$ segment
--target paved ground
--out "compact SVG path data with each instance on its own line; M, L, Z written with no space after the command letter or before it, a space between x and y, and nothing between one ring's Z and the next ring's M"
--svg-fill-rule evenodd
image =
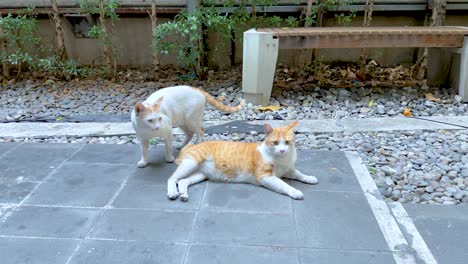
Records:
M386 226L375 219L394 219L381 208L377 210L370 200L378 199L378 192L362 191L362 181L355 176L356 168L343 152L315 151L300 151L297 166L307 173L318 176L320 183L313 186L295 182L290 183L304 192L305 200L295 201L262 188L250 185L238 184L202 183L189 189L190 202L167 201L165 184L175 165L163 162L162 151L152 150L152 164L144 169L138 169L135 164L138 159L138 147L134 145L26 144L0 144L0 252L2 264L23 263L231 263L407 263L400 259L420 259L417 255L419 251L411 248L411 232L403 232L407 238L400 238L404 245L408 240L409 247L394 244ZM452 213L447 213L447 218L439 219L431 214L433 210L408 207L410 215L417 215L415 224L440 263L459 263L466 258L466 213L452 217ZM463 233L455 232L464 227ZM402 232L397 228L393 233Z
M417 130L436 130L440 129L449 130L459 130L468 127L468 116L434 116L432 117L417 118L397 117L363 118L321 119L323 120L300 120L298 125L296 131L300 133L328 133L345 132L349 133L362 132L377 132L394 131ZM104 122L83 122L77 123L57 122L44 123L38 122L10 123L0 123L0 138L17 137L52 137L67 136L71 137L102 136L117 136L134 135L134 131L127 117L123 122L113 122L111 117ZM256 120L254 121L204 121L206 134L241 133L249 133L252 131L263 132L263 124L267 123L273 126L283 126L292 122L289 120ZM180 129L175 128L173 133L178 134L183 133Z

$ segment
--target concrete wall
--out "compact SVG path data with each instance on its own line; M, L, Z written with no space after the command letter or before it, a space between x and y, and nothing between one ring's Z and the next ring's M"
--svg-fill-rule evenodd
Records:
M118 64L123 65L147 66L152 64L151 45L151 22L148 16L139 15L134 17L122 16L115 24L115 30L116 42L119 49ZM102 57L102 48L98 39L88 38L78 38L74 36L72 25L67 19L63 19L64 24L66 45L69 56L83 64L102 64L104 61ZM371 49L369 53L371 58L376 59L381 65L392 66L400 64L408 66L414 62L419 49L407 48L400 49ZM401 13L397 14L385 12L376 12L373 17L372 26L424 26L424 13L419 12ZM453 62L454 56L436 49L431 49L428 71L430 82L436 84L449 82L448 72ZM214 68L228 68L230 64L230 43L220 44L220 39L216 32L211 32L208 38L209 65ZM334 61L357 61L360 53L359 49L324 49L319 52L322 59L327 62ZM311 50L301 53L297 50L280 50L278 63L298 66L310 62ZM44 45L52 48L54 44L54 26L50 20L45 18L39 20L39 28L38 33L43 39ZM468 16L460 13L447 12L446 25L468 26ZM242 41L238 41L235 50L235 60L237 64L242 64ZM174 55L161 55L162 64L175 64L176 60ZM336 26L334 19L330 17L325 20L325 26ZM360 25L363 17L356 17L351 25ZM169 18L159 18L159 23L166 22Z

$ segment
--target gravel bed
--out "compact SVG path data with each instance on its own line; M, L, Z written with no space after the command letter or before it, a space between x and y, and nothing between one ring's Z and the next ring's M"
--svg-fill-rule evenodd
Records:
M338 133L296 134L296 145L298 149L357 151L365 162L380 191L387 201L394 201L427 204L437 204L452 205L462 203L468 203L468 130L461 130L451 131L442 130L438 131L409 131L386 133ZM55 138L39 139L18 138L12 139L0 138L0 142L5 141L20 141L50 143L69 143L134 144L139 143L134 136L116 137ZM240 133L207 135L203 140L229 140L249 142L261 141L263 136L253 132L249 134ZM183 135L175 135L175 144L180 144L183 139ZM152 144L159 144L155 140Z
M402 115L405 107L409 107L415 116L468 115L468 104L461 103L461 97L449 90L430 87L378 88L353 88L347 89L341 88L323 88L317 87L303 88L297 86L290 90L280 90L274 89L271 105L280 105L282 109L271 112L261 112L254 106L250 104L240 112L231 114L225 114L209 106L204 116L204 120L260 120L283 119L315 119L351 117L365 118L370 117L395 116ZM8 121L24 119L56 118L89 114L128 115L136 102L145 99L153 92L163 86L188 84L173 82L169 84L160 84L145 82L127 82L119 84L101 80L96 81L60 82L51 84L26 82L0 86L0 121ZM225 83L214 85L207 85L201 82L189 84L203 87L211 94L219 98L224 98L223 103L238 105L238 98L243 97L238 81L226 81ZM431 93L438 101L432 101L425 98L426 93Z

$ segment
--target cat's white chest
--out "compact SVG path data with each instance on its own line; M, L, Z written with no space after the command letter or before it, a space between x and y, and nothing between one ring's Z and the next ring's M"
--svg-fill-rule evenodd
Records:
M293 170L294 170L294 166L289 164L275 164L273 168L273 174L278 177L281 177L289 173Z

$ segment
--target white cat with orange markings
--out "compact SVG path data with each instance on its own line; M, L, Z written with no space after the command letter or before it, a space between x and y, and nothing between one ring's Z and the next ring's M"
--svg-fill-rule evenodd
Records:
M225 112L232 112L240 110L245 104L244 100L241 100L239 105L235 107L226 106L219 102L209 94L197 88L186 86L175 86L162 89L155 92L146 101L136 103L131 115L131 120L133 127L140 142L141 154L141 159L136 165L141 168L147 165L148 160L149 140L158 137L163 138L165 142L166 158L167 162L174 162L172 139L172 127L180 127L186 134L185 139L180 148L186 145L192 138L195 133L197 137L196 143L200 143L204 134L202 120L206 102L219 109Z
M311 184L318 184L317 177L305 175L295 168L295 164L297 156L294 144L294 134L293 130L299 121L295 121L287 127L273 128L268 125L264 125L265 133L265 141L260 143L251 143L220 141L205 142L195 145L187 145L181 152L176 161L179 166L168 180L168 198L188 201L188 194L187 190L189 186L207 179L228 182L238 182L256 184L288 196L294 199L303 199L302 192L292 187L280 178L288 178Z

